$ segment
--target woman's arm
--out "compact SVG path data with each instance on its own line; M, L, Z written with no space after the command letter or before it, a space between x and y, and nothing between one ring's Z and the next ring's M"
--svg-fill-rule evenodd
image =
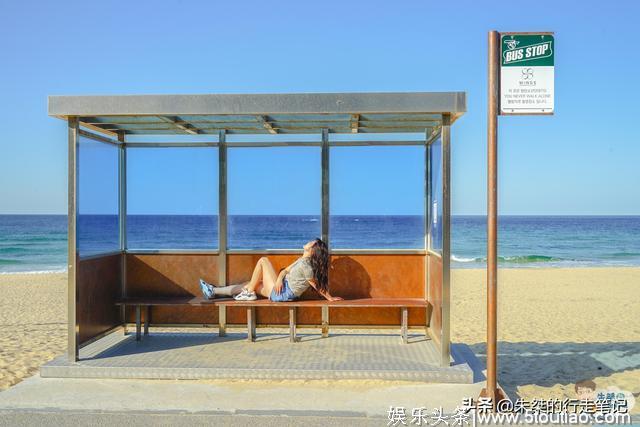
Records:
M331 296L329 292L327 291L322 290L318 288L314 280L309 280L310 285L322 296L327 300L332 301L336 301L341 300L344 298Z
M284 278L287 273L288 272L286 268L282 268L284 269L281 269L273 288L276 292L277 294L281 294L282 291Z
M284 278L290 271L292 267L295 263L295 260L294 263L293 263L286 267L281 269L277 278L274 288L274 289L278 295L282 292Z

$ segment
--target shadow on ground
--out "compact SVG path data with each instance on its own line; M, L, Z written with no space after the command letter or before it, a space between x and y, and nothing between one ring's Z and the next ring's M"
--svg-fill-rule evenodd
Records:
M640 342L604 343L570 343L498 342L498 368L499 382L510 397L517 397L517 386L534 385L545 387L550 387L557 384L571 385L581 380L608 376L617 373L640 368ZM486 366L486 345L482 343L469 346L483 366Z

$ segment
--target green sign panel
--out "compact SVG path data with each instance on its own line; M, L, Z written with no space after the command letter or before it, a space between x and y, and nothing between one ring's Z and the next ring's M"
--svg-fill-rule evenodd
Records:
M500 70L500 114L554 114L554 64L555 46L553 33L546 32L544 33L505 33L501 35L500 48L501 65Z
M554 36L549 34L504 34L501 38L501 64L503 67L508 66L554 66Z

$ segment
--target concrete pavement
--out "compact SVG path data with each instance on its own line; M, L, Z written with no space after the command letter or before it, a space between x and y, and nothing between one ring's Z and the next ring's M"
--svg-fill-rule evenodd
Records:
M483 383L467 384L433 384L410 382L359 381L355 380L341 381L318 380L312 381L223 381L77 379L55 378L42 378L34 376L0 394L0 424L15 425L84 425L88 424L105 425L120 424L124 416L128 425L175 425L190 424L252 425L255 421L265 425L354 425L386 425L389 406L401 406L406 408L409 416L413 407L424 407L430 410L441 406L445 412L452 413L461 403L461 398L478 396Z
M259 425L265 427L282 427L303 425L307 427L332 427L343 426L370 427L387 426L387 418L347 417L252 415L226 415L222 414L190 413L179 414L173 413L119 413L59 411L0 411L0 426L66 427L85 426L89 425L100 427L105 426L124 425L128 427L149 426L236 426Z

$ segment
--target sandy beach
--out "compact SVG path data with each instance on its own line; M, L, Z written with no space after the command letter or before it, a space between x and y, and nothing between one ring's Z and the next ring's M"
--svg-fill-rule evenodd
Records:
M66 344L66 292L67 278L66 274L0 274L0 390L7 388L25 378L37 373L39 366L56 356L64 352Z
M582 268L578 269L506 269L499 272L499 379L511 397L538 398L575 398L574 385L578 380L594 380L599 390L614 387L640 394L640 282L640 268ZM38 366L64 351L66 342L66 274L2 274L0 280L0 391L26 378L38 372ZM452 270L452 340L469 345L481 360L485 352L485 309L484 270ZM639 404L633 412L638 414Z
M498 349L499 381L511 397L534 398L575 398L575 383L582 380L593 380L598 390L614 387L635 393L637 402L640 389L640 268L579 268L575 269L505 269L499 271ZM452 341L469 344L480 359L485 353L486 313L485 270L452 270ZM632 412L640 413L639 403Z

